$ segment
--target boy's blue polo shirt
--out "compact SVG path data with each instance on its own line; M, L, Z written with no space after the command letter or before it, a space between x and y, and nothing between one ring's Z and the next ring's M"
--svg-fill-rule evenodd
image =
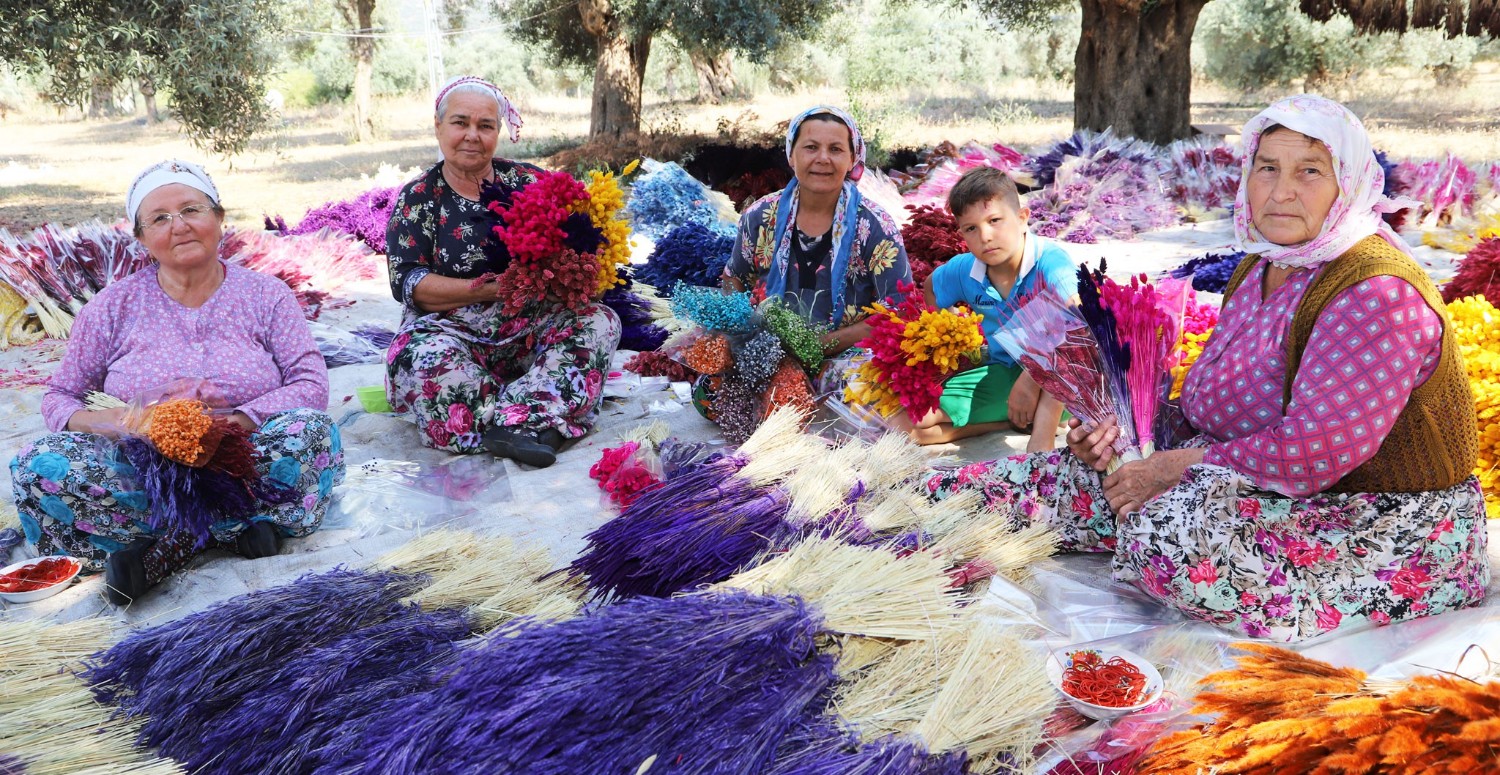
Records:
M938 306L946 308L963 301L983 317L982 328L990 347L988 363L1015 366L1015 361L993 340L993 335L1014 313L1020 301L1044 284L1055 289L1066 299L1077 294L1077 264L1061 245L1052 240L1029 233L1025 235L1022 262L1017 280L1008 296L1003 296L989 280L986 266L970 252L956 256L932 272L932 288Z

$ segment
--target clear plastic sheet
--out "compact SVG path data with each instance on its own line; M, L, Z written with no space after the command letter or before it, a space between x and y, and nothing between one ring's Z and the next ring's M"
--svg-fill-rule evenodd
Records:
M339 496L324 521L322 530L351 530L362 538L390 531L414 531L440 527L476 529L482 527L481 512L496 503L509 501L513 498L504 462L487 456L457 456L439 463L423 463L385 459L374 459L349 468Z

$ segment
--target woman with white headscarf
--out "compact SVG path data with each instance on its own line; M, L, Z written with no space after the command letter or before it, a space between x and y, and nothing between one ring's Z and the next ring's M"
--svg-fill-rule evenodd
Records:
M393 409L413 414L424 445L457 453L487 452L536 467L551 466L561 445L586 434L597 417L607 371L621 334L621 322L610 308L596 303L579 314L541 298L516 315L504 315L494 280L475 282L484 275L502 273L511 257L494 232L497 217L481 204L481 186L496 186L501 199L533 182L538 167L493 157L503 121L513 143L519 139L520 115L496 86L467 75L451 81L436 100L434 130L443 160L403 187L387 229L387 249L392 294L404 306L401 327L387 354L387 392Z
M338 432L327 414L328 384L326 368L292 292L281 280L224 262L219 256L224 214L217 188L199 165L171 159L149 167L134 180L127 194L127 215L154 264L105 288L85 305L75 321L65 354L42 402L42 414L51 433L24 446L10 467L15 497L26 539L42 554L67 554L83 560L88 571L105 570L110 597L120 604L136 597L184 564L195 552L196 536L170 532L159 534L146 525L150 504L130 467L107 440L123 434L123 409L89 409L85 402L88 393L99 391L124 401L161 394L169 386L195 382L197 396L209 397L250 433L258 473L270 483L252 520L216 525L212 533L222 547L254 559L279 553L282 536L303 536L317 529L329 505L331 489L344 475L343 456Z
M1411 204L1382 197L1384 177L1361 122L1338 102L1306 95L1281 100L1244 126L1245 158L1234 223L1240 246L1249 254L1233 275L1218 325L1186 378L1180 407L1196 438L1103 476L1117 431L1112 420L1097 428L1073 426L1068 449L976 464L934 475L927 484L936 498L972 486L1019 522L1043 522L1060 532L1066 550L1112 552L1114 575L1189 615L1259 639L1298 640L1362 622L1382 624L1461 608L1482 601L1490 576L1483 498L1473 471L1477 452L1474 401L1445 308L1433 284L1380 216Z
M724 272L724 287L734 291L752 290L757 298L782 298L807 319L830 328L824 339L826 353L833 355L848 349L871 333L864 310L871 303L890 297L899 298L898 283L913 281L899 229L892 218L877 204L864 198L855 185L864 173L865 144L853 117L837 107L819 106L803 112L789 123L785 149L794 177L785 190L765 196L747 208L740 218L736 246Z

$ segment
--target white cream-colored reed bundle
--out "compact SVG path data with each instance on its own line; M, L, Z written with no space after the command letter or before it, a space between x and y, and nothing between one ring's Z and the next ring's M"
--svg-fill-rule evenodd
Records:
M716 586L769 595L794 595L803 599L823 617L826 632L901 640L925 640L938 637L942 632L959 627L959 605L965 600L950 588L944 560L923 551L900 556L889 548L853 546L836 538L815 538L804 540L783 553L775 554Z
M513 618L532 615L550 618L564 618L576 612L580 604L577 585L563 573L547 575L552 569L552 560L546 548L518 546L507 537L478 534L460 530L438 530L427 534L379 558L372 567L424 574L431 579L429 585L406 599L428 609L468 607L479 630L490 629Z

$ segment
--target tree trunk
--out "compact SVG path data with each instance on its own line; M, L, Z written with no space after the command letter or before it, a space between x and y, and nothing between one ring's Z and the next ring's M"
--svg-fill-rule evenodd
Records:
M640 132L643 81L650 48L651 33L642 31L633 39L622 32L620 22L608 0L579 0L578 5L585 30L595 38L597 48L591 109L590 138L616 138Z
M373 58L375 51L375 39L368 37L354 37L349 39L354 62L353 105L356 141L361 142L371 142L375 136L372 103ZM341 6L347 21L355 25L357 32L362 35L373 33L373 16L376 0L347 0Z
M732 61L730 52L721 52L716 55L695 49L688 54L697 77L699 88L699 99L716 105L732 97L736 92L738 87L732 67Z
M147 76L141 76L138 80L138 89L141 94L149 124L157 124L162 122L156 101L156 89L153 78Z
M87 117L91 119L107 118L115 114L113 83L101 76L95 76L91 83L87 112Z
M1127 0L1083 0L1082 32L1076 55L1074 111L1074 129L1101 130L1112 127L1119 134L1162 143L1190 136L1191 39L1199 13L1208 0L1161 0L1145 3L1149 10L1137 10L1140 3Z

